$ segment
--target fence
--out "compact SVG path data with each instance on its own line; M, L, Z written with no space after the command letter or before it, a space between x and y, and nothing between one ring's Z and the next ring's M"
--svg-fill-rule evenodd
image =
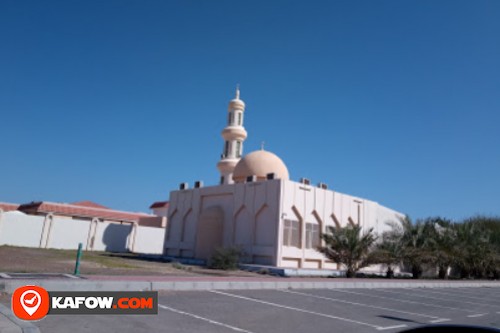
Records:
M163 243L166 228L143 226L134 223L119 223L97 219L87 220L48 215L42 216L28 215L18 211L2 212L0 209L0 245L62 249L76 249L79 243L83 244L85 250L92 251L125 252L156 254L161 254L163 250Z

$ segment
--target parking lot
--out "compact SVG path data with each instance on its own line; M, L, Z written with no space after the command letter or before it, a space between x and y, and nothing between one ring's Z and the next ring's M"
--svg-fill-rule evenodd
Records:
M42 333L73 332L156 332L302 332L374 332L378 331L397 332L421 325L454 324L476 325L500 328L500 288L409 288L407 289L320 289L254 290L161 292L159 299L159 314L154 316L49 316L37 323Z

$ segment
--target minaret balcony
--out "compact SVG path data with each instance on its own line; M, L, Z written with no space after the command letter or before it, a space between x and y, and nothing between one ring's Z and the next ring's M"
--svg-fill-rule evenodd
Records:
M241 126L227 126L222 132L221 134L225 141L240 140L245 140L247 137L247 131Z
M241 159L237 158L226 158L221 160L217 163L217 167L219 171L223 174L232 173L236 165L239 161Z

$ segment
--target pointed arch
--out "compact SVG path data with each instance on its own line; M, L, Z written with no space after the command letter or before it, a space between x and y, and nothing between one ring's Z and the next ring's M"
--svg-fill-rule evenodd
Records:
M222 247L223 243L224 210L219 206L212 206L205 209L200 215L199 222L197 226L197 232L195 252L196 258L204 259L207 260L211 258L217 248Z
M255 225L255 244L262 246L272 246L275 238L275 230L274 225L275 221L273 219L272 212L268 205L264 204L256 214Z
M332 213L330 217L331 217L333 221L336 228L341 228L341 225L339 221L334 213Z
M172 218L178 211L178 209L176 208L169 214L169 218Z
M356 226L357 225L352 218L352 217L349 216L348 219L348 223L353 226Z
M235 217L234 221L234 232L233 237L235 245L251 245L253 242L253 217L248 208L245 205L240 208Z
M299 221L302 221L303 219L303 218L299 211L295 205L293 205L292 208L292 210L296 216Z
M310 221L307 221L305 227L305 247L313 249L317 248L321 243L321 236L323 232L323 222L317 211L313 210L312 214L314 218Z
M170 217L167 224L167 240L172 241L176 240L180 240L182 225L181 227L182 221L181 217L180 215L176 209L172 215Z
M304 233L303 226L303 220L302 216L296 206L291 207L294 217L283 220L282 235L282 242L283 246L290 246L298 248L303 248L303 241L302 237Z
M316 210L313 210L312 214L314 217L317 223L321 226L323 225L323 221Z
M183 242L194 242L195 237L196 233L196 229L195 222L194 213L192 209L189 209L184 216L183 220L182 221L181 236L180 240Z
M236 210L233 216L236 218L237 215L241 213L240 212L244 209L246 209L246 204L245 206L244 204L240 206L238 210Z

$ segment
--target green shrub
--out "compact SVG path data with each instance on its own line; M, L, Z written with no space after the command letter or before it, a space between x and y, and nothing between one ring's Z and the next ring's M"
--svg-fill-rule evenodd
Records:
M209 263L209 267L214 269L229 270L234 270L238 268L238 263L240 258L243 254L242 250L238 248L231 247L229 248L217 248Z
M188 271L191 271L193 267L185 265L177 261L173 261L175 262L172 262L172 267L176 269Z

